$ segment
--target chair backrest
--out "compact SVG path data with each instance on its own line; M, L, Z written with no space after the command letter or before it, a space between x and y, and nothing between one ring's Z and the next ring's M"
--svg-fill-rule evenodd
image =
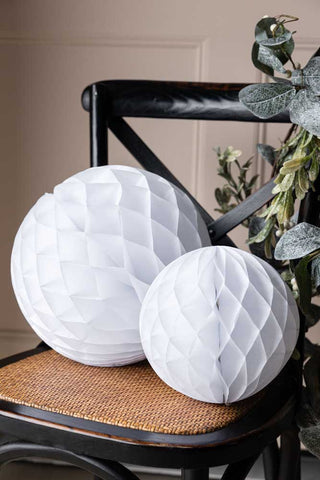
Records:
M108 137L107 132L109 128L118 139L144 168L165 178L183 190L192 200L205 221L208 229L212 244L235 245L227 236L227 233L237 226L272 199L273 180L270 181L232 210L215 221L143 141L122 117L141 117L150 118L213 120L256 122L261 121L245 108L238 100L238 92L247 84L233 84L199 83L155 81L116 80L98 82L87 87L82 94L82 105L90 114L90 144L91 166L99 166L108 164ZM290 123L288 113L283 113L272 118L270 122Z
M82 104L84 109L90 113L90 150L91 166L99 166L108 164L108 128L144 168L165 178L183 190L194 203L206 223L212 244L235 246L227 234L273 198L272 191L274 184L272 179L235 208L214 221L209 214L151 150L122 117L134 117L176 119L239 121L244 122L290 123L289 114L285 112L266 120L259 119L246 109L238 100L238 93L246 84L191 83L187 82L118 80L97 82L87 87L82 94ZM306 221L320 227L320 178L315 183L315 191L310 191L301 203L299 211L299 221ZM297 346L301 353L300 370L300 379L302 379L304 332L304 318L301 317L301 328Z

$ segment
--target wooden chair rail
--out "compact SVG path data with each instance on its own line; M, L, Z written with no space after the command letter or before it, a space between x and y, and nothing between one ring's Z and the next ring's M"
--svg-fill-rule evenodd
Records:
M260 120L238 101L238 92L248 84L242 83L207 83L160 81L130 80L110 80L95 83L84 90L82 97L82 104L85 110L90 112L97 96L101 97L102 107L109 117L134 117L180 119L215 120L257 122L290 123L288 113L284 112L267 120Z

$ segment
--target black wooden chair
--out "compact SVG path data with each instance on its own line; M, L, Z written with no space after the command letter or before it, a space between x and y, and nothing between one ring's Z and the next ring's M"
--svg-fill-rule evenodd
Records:
M260 454L264 451L264 466L267 480L298 480L300 476L300 447L294 418L301 385L301 363L291 359L276 379L258 395L230 406L204 404L188 398L170 389L158 379L146 362L132 366L108 369L84 366L60 356L43 344L36 349L2 360L0 372L0 464L31 456L63 460L87 470L100 479L128 480L138 478L121 463L181 469L184 480L207 480L209 466L228 465L222 480L243 480ZM91 166L105 165L108 161L107 128L111 130L143 167L162 176L186 191L180 183L125 121L122 117L142 117L209 120L259 121L238 102L238 91L245 85L225 84L137 81L106 81L96 83L86 88L82 97L83 108L90 112ZM236 208L216 221L188 194L205 220L213 244L234 245L226 234L260 208L272 198L272 180ZM314 212L318 196L311 192L301 207L300 218L315 223ZM287 114L282 114L270 120L274 122L289 122ZM279 451L276 440L281 435L281 447ZM302 332L298 343L301 350L303 339Z

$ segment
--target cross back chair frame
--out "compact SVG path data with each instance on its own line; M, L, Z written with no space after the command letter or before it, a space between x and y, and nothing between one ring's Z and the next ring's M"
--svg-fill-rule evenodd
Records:
M294 419L301 381L301 366L290 362L268 388L262 400L241 420L222 429L209 433L194 435L178 435L150 432L102 424L94 421L75 418L0 401L0 464L31 456L51 458L66 461L90 472L100 479L133 480L138 478L120 463L124 462L139 465L182 469L183 480L208 480L209 466L228 465L223 475L223 480L244 480L260 454L264 451L264 465L267 480L298 480L300 447ZM82 97L82 105L90 114L90 136L91 166L99 166L108 164L108 128L114 134L144 168L165 178L183 190L195 204L207 225L212 244L235 245L226 234L272 199L272 180L231 211L215 221L150 149L122 117L135 117L198 120L218 120L255 122L260 121L238 102L238 92L245 84L225 84L147 81L103 81L91 85L84 90ZM317 203L317 194L310 192L300 210L300 218L316 224L314 207ZM2 360L1 367L49 348L42 343L37 349ZM289 116L285 113L272 118L271 122L289 123ZM280 434L282 440L280 453L276 441ZM302 331L298 341L302 351L303 336Z

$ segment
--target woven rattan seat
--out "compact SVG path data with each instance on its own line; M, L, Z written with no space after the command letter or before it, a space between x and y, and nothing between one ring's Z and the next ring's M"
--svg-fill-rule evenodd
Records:
M259 400L263 392L250 398L227 406L200 402L183 395L170 388L156 375L147 362L142 362L129 366L114 368L91 367L69 360L51 349L8 365L0 370L0 399L6 401L43 410L113 425L153 432L190 435L212 432L227 426L243 417Z

